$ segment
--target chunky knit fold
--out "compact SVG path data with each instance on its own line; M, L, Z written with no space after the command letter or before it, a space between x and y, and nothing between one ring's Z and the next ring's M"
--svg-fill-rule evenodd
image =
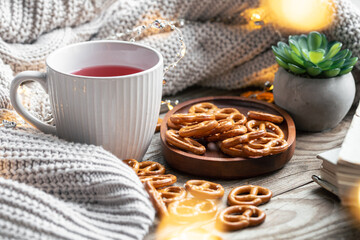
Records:
M134 171L117 158L102 148L90 145L66 142L53 136L20 130L13 130L0 128L0 235L15 239L142 239L154 219L154 211L146 193Z

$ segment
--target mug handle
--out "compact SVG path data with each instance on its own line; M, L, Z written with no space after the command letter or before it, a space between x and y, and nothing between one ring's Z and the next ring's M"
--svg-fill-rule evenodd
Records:
M14 108L18 114L24 118L27 122L41 131L48 134L56 134L56 127L43 122L31 115L25 108L22 104L20 97L17 91L19 87L22 83L33 82L38 82L42 87L48 94L48 85L46 75L47 74L35 71L25 71L20 73L15 77L11 83L10 90L10 97L11 103Z

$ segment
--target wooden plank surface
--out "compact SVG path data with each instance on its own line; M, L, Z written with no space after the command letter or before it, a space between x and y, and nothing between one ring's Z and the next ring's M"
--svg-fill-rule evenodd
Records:
M235 186L249 183L266 187L272 190L274 196L270 203L259 207L267 212L266 222L260 226L228 234L222 234L223 239L244 239L251 235L253 239L336 239L360 239L360 224L354 223L346 208L342 207L337 197L327 192L314 183L310 177L314 174L319 175L319 169L322 162L315 157L319 153L340 146L342 142L354 113L353 108L346 117L336 128L320 133L297 132L295 155L284 168L272 173L248 179L230 180L208 179L222 184L226 190L225 195ZM157 161L165 165L168 172L174 174L178 177L178 181L175 185L182 186L188 179L200 179L195 176L190 176L172 169L167 165L161 153L160 136L157 132L153 138L151 145L143 160ZM167 99L177 99L181 102L199 97L209 96L232 95L238 96L240 92L194 87ZM156 239L155 235L156 223L145 239L150 240ZM225 196L218 207L223 208L227 205ZM214 232L213 223L209 223L206 227Z

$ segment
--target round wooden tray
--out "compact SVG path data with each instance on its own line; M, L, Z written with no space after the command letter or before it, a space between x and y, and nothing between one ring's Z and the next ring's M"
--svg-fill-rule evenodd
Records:
M296 134L295 125L291 117L283 110L273 104L247 98L230 96L220 96L218 97L207 97L190 100L179 104L166 114L161 125L161 143L164 156L169 165L175 169L182 171L186 173L198 176L219 178L228 179L252 177L277 170L281 168L290 160L293 155L295 147L295 140ZM186 152L170 145L165 140L165 132L168 130L167 123L168 118L173 114L178 113L187 113L191 106L201 102L212 102L220 108L224 108L228 107L237 108L241 113L246 114L248 110L254 110L261 111L283 116L284 122L280 126L284 133L286 139L290 146L286 151L279 154L266 156L257 158L252 158L230 157L224 154L213 144L206 146L207 150L204 155L196 155L192 153Z

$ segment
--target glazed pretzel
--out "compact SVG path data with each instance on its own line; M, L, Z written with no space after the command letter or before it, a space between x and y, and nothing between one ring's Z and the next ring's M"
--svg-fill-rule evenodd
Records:
M140 162L139 165L138 176L156 175L160 175L165 173L165 167L159 163L151 161L142 161L144 162Z
M281 116L276 115L268 113L256 111L249 111L247 114L249 118L251 118L257 120L264 121L268 121L273 123L280 124L283 122L283 117Z
M266 121L251 120L246 123L246 127L247 127L249 132L253 132L261 130L266 130L268 134L267 133L268 137L270 134L273 138L277 138L284 139L284 134L280 127L270 122Z
M166 206L162 199L161 194L158 192L157 191L151 183L150 181L145 181L144 186L145 190L148 192L149 196L150 199L154 207L160 218L168 216L168 211Z
M172 122L176 124L192 123L205 121L214 120L215 120L215 116L213 114L207 113L187 113L183 114L175 114L170 116L171 123Z
M160 118L159 117L157 123L156 127L155 132L159 132L160 130L161 124L163 120Z
M240 144L247 143L251 140L256 139L262 137L267 133L261 129L260 131L252 132L247 133L242 135L227 139L222 142L222 146L225 148L229 148Z
M247 120L246 116L240 113L235 113L237 114L233 114L228 117L232 119L233 119L236 125L244 125L247 121Z
M233 108L222 108L220 109L219 109L215 111L214 112L214 113L216 120L219 120L228 118L235 114L240 114L240 113L237 109Z
M204 121L194 125L184 127L179 130L179 135L182 137L194 137L199 138L208 134L213 130L219 125L217 121L215 120L212 120L208 121Z
M223 119L218 121L218 126L215 127L211 134L222 133L230 130L234 128L235 123L233 119Z
M232 147L226 148L221 144L220 147L222 152L233 157L248 157L248 155L244 152L242 144L236 145Z
M255 226L260 224L265 221L266 215L263 211L258 208L254 206L246 205L240 205L236 206L232 206L225 209L220 212L217 217L216 222L216 227L223 231L232 231L239 230L245 228L249 226Z
M247 132L247 128L243 125L235 125L231 130L220 133L215 134L210 136L205 139L209 142L222 141L226 139L241 135L245 134Z
M166 174L168 175L155 175L143 176L139 176L140 181L143 182L150 181L152 185L156 188L160 188L164 187L169 186L175 183L177 180L176 176L171 174Z
M190 107L189 112L190 113L206 113L213 112L219 108L215 105L211 103L207 102L202 102L204 103L199 103L194 105Z
M196 141L190 138L183 138L179 135L177 131L173 130L168 130L165 135L166 141L170 144L184 150L191 152L195 154L201 155L205 153L206 149L205 147Z
M243 146L243 151L249 156L261 156L272 155L280 153L286 151L289 146L289 145L284 139L276 138L277 139L259 138L261 139L254 140ZM268 141L267 143L265 142Z
M203 221L212 217L216 214L217 210L217 206L213 201L193 198L186 198L181 200L170 203L168 207L169 214L175 219L182 222L195 222L201 220Z
M186 197L186 191L183 187L175 186L171 186L161 189L157 190L160 194L162 199L165 204L168 204L175 201L183 199Z
M267 144L270 148L270 154L277 154L283 152L288 149L289 145L286 140L282 139L274 139Z
M121 160L135 171L135 173L139 173L138 172L140 166L138 161L134 159L123 159L125 160Z
M245 186L240 186L233 189L231 191L228 196L228 204L231 205L250 205L257 206L261 204L263 204L267 202L271 199L272 195L272 192L268 189L260 186L250 185L243 185Z
M186 182L185 187L187 191L191 193L194 197L202 199L214 199L221 198L224 194L224 188L219 184L203 180L190 180Z

